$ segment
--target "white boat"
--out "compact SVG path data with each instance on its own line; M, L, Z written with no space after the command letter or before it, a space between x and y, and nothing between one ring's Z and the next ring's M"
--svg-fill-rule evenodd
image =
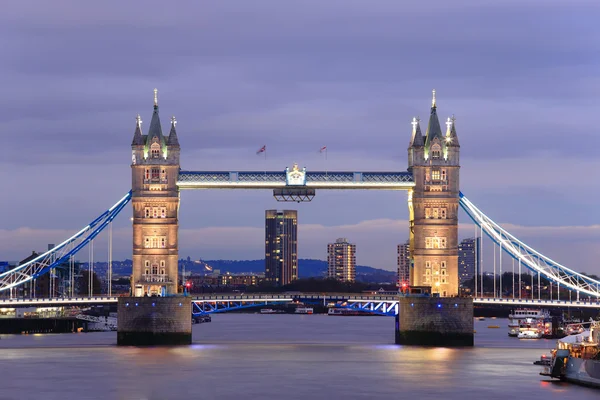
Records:
M542 331L535 329L527 329L519 332L517 336L520 339L538 339L542 337Z
M519 332L525 327L533 327L537 328L541 331L543 331L545 320L550 318L550 314L547 310L539 309L516 309L509 315L508 328L508 335L514 337L518 337Z
M260 312L262 314L276 314L284 312L281 310L278 310L267 308L269 309L261 309Z
M313 308L305 307L298 307L295 309L295 313L298 314L313 314Z
M600 321L589 321L590 329L580 334L568 336L557 341L557 349L552 351L552 360L551 365L544 368L540 375L547 376L578 384L600 388Z

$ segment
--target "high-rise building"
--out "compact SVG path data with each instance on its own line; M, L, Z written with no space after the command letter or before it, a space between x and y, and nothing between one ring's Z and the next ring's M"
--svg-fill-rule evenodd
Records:
M454 118L448 118L446 122L447 132L443 134L438 117L434 90L428 126L424 136L421 132L419 120L414 117L412 136L408 150L408 169L412 174L415 185L408 195L410 222L410 242L412 262L410 281L411 286L431 286L432 293L442 296L455 296L459 293L458 274L458 229L460 149Z
M298 278L297 237L297 210L266 210L265 215L265 280L276 285L285 285Z
M458 247L458 255L459 277L461 284L473 278L478 264L479 244L481 239L477 238L469 238L461 241Z
M401 244L397 246L397 265L398 269L397 276L397 284L400 288L404 285L409 285L410 279L410 242L407 240L406 244Z
M328 278L332 278L341 281L355 282L356 274L356 245L349 243L346 238L338 238L335 243L328 243Z

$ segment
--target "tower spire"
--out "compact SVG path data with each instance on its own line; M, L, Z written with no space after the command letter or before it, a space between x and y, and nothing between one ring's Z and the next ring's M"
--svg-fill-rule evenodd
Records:
M432 91L432 108L436 108L436 91L434 88Z
M156 87L154 90L154 107L157 108L158 106L158 90Z
M177 121L174 115L171 118L171 127L168 139L167 140L167 145L170 146L179 148L179 144L178 139L176 132L176 127Z
M137 114L136 119L136 126L132 143L132 146L143 145L144 143L142 135L141 126L142 122L141 118L139 114Z
M422 147L424 144L423 138L420 127L420 119L417 115L417 117L413 117L411 124L413 128L412 129L412 133L411 140L409 146L410 147Z

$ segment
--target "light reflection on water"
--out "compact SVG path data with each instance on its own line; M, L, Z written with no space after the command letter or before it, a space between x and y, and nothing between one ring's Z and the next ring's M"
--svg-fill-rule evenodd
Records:
M531 363L554 346L555 340L523 341L507 337L505 329L487 329L486 322L476 321L476 347L471 349L421 348L393 345L394 323L392 318L238 314L213 316L213 322L194 326L194 345L183 347L137 348L115 346L115 332L32 336L3 336L0 342L0 399L174 399L183 396L206 399L357 399L390 398L451 399L480 398L487 400L512 398L575 399L597 399L600 391L564 384L544 381L538 374L541 368ZM495 324L506 326L506 320L496 320Z

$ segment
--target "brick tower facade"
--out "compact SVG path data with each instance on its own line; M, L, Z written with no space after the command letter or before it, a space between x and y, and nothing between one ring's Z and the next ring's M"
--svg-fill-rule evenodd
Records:
M133 245L132 296L155 295L163 296L177 293L178 281L178 226L179 192L177 185L180 162L180 148L175 128L176 120L172 116L169 137L163 136L159 115L157 92L155 88L153 113L147 136L142 134L140 118L138 114L132 146L132 165Z
M410 286L430 286L433 292L443 296L458 296L459 285L458 268L458 219L459 197L459 154L460 148L453 118L448 118L446 134L442 134L438 115L434 90L432 104L426 135L422 135L418 118L412 119L413 131L408 150L408 169L414 176L415 188L408 193L408 199L410 218Z

